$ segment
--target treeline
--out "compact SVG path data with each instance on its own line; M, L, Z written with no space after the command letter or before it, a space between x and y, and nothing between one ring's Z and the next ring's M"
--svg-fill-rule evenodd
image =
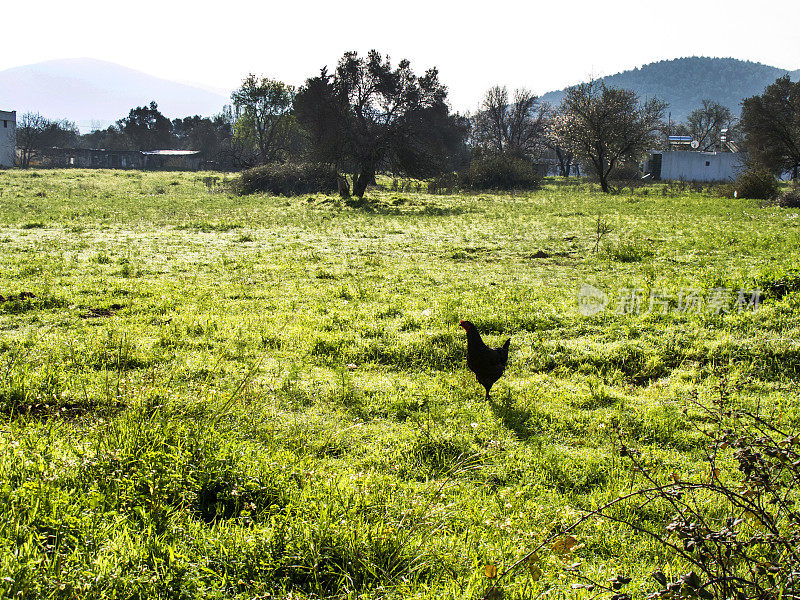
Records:
M105 129L99 129L82 135L75 124L67 120L50 120L37 113L24 113L17 124L17 145L21 158L21 166L26 167L36 155L44 153L51 148L72 148L122 150L198 150L211 165L228 170L250 166L247 161L243 162L236 151L235 130L235 119L229 107L214 117L193 116L169 120L158 109L157 103L153 101L149 105L131 109L128 116Z
M395 65L374 49L363 57L352 51L345 53L332 73L325 68L298 88L269 78L249 75L231 97L232 104L212 118L196 116L171 120L161 114L156 103L131 109L128 115L106 129L81 135L72 122L47 120L36 114L23 114L18 129L18 145L24 156L51 146L139 150L170 149L200 150L208 164L223 169L244 169L264 165L325 165L340 175L338 186L342 193L362 196L379 171L499 189L536 187L541 174L533 165L553 167L564 177L583 172L595 177L606 192L615 174L637 175L639 162L649 149L665 147L668 135L689 135L701 150L734 150L745 145L761 166L775 173L789 170L797 173L800 126L800 85L784 77L765 90L764 95L745 100L740 124L725 105L704 99L683 124L665 120L667 104L655 98L641 100L634 91L609 87L602 81L591 81L569 89L559 106L550 106L526 89L489 88L478 110L466 115L450 112L446 90L435 67L417 76L406 59ZM262 180L266 173L280 173L283 181L291 181L301 171L272 169L251 180Z

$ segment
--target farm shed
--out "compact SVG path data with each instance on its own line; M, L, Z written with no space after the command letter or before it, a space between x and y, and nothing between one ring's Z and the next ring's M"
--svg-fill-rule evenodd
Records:
M66 148L49 148L38 153L32 162L34 166L57 168L69 167L86 168L131 169L156 170L199 170L201 163L201 153L197 151L163 150L146 151Z
M154 170L182 170L195 171L199 170L201 162L201 153L198 151L176 150L155 150L142 152L144 163L143 169Z
M16 154L16 111L4 111L0 110L0 168L14 167L15 164Z
M651 176L653 180L675 180L705 182L720 181L726 181L734 179L743 167L744 157L743 153L723 152L665 151L663 152L651 152L647 163L645 172Z
M141 169L143 165L142 153L138 151L93 149L57 148L49 148L39 153L35 160L36 166L56 168L65 167L88 168L131 169Z

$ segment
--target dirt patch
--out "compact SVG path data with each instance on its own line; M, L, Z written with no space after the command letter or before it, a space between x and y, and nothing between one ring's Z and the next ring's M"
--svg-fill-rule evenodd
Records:
M123 306L116 303L107 308L89 308L86 313L81 313L79 316L84 319L106 317L113 316L117 311L121 310Z
M7 296L0 294L0 303L5 302L15 302L22 301L36 297L34 293L27 291L23 291L18 294L11 294Z

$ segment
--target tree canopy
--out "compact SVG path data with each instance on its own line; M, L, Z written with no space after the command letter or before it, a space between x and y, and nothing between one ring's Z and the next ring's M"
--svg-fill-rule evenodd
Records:
M512 100L506 87L494 86L487 91L479 113L473 118L472 141L474 146L486 151L509 154L520 157L532 157L540 150L544 142L547 106L540 103L538 97L526 89L516 89Z
M698 142L700 151L713 151L720 142L723 129L731 129L733 118L730 109L718 103L708 99L703 99L701 107L691 112L687 119L687 127L689 134Z
M263 164L284 158L289 149L297 144L298 133L292 113L292 106L295 93L295 88L280 81L250 74L244 80L239 88L232 93L231 98L236 112L234 145L239 151L240 162L245 165Z
M569 88L553 124L553 131L560 141L561 145L583 162L597 175L604 193L611 191L608 181L611 171L628 160L637 160L655 142L655 134L661 125L666 105L661 100L651 99L640 102L638 96L632 91L606 87L602 82L593 81Z
M309 79L297 94L294 104L296 117L309 134L314 158L335 164L336 168L353 172L353 194L362 198L368 184L373 181L378 168L383 167L421 177L432 175L444 168L463 144L467 131L465 120L450 113L446 101L447 89L440 83L436 68L429 69L421 78L414 74L408 60L401 60L395 68L375 50L371 50L365 58L354 52L346 52L332 75L323 67L319 76Z
M741 127L745 135L745 144L752 161L776 174L783 172L791 172L794 179L797 179L800 168L800 82L794 84L787 75L780 78L766 88L763 94L745 99L742 104Z
M172 140L172 122L160 112L155 101L151 101L149 105L131 109L128 116L119 120L117 124L120 130L130 141L134 150L170 149Z

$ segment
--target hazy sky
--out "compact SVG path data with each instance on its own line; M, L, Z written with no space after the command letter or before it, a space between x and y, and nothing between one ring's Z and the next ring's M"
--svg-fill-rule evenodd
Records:
M727 1L717 0L616 1L554 0L539 2L486 1L481 3L408 0L393 3L359 0L332 0L316 3L299 0L280 2L138 0L133 2L38 0L15 9L15 21L0 23L0 70L55 58L88 57L111 61L164 78L195 83L230 92L249 71L299 85L326 64L333 68L344 51L377 49L397 60L408 57L418 74L435 65L448 88L451 105L460 111L477 108L485 89L495 84L529 88L539 94L573 84L592 76L604 76L659 60L696 55L746 59L790 70L800 69L800 23L796 0Z

